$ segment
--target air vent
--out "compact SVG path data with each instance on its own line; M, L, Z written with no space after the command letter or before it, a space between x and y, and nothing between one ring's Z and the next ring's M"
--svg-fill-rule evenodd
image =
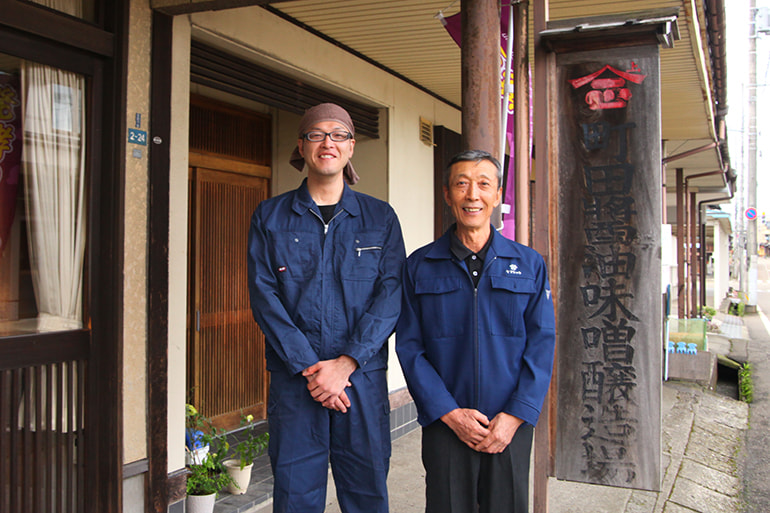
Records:
M425 145L433 147L433 128L432 123L420 117L420 139Z

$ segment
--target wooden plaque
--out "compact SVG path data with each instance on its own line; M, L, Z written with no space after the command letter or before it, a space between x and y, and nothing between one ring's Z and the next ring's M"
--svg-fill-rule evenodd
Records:
M662 309L661 282L661 139L659 47L648 45L558 54L556 58L555 97L558 128L558 205L551 206L557 217L558 346L555 474L560 479L656 491L660 486Z

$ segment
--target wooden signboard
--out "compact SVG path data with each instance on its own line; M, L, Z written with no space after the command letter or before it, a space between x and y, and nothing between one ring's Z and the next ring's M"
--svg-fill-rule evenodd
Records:
M555 98L558 121L558 203L550 208L556 213L558 266L557 278L558 346L555 474L560 479L655 491L660 488L661 378L661 154L659 50L655 44L556 54Z

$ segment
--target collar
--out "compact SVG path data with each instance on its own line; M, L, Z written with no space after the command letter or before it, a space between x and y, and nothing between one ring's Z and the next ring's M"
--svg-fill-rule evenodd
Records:
M456 234L456 223L454 229L450 230L450 250L454 256L460 260L464 260L474 254L476 254L482 261L486 259L486 256L492 240L494 230L490 230L490 235L482 249L477 252L471 250L460 241Z
M508 258L513 258L519 255L515 247L515 243L501 235L493 226L491 230L492 235L488 244L488 255L503 257ZM454 223L440 238L433 243L433 245L427 253L425 258L436 259L451 259L454 255L451 249L451 237L455 228Z
M320 210L311 196L307 187L307 178L305 178L300 186L295 192L292 204L292 210L301 216L310 210L313 210L320 214ZM347 183L344 183L344 187L342 196L338 203L339 209L344 209L350 216L360 216L361 210L358 199L355 192L351 189Z

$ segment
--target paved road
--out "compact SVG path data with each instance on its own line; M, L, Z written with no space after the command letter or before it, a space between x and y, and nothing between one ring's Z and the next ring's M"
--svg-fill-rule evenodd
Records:
M766 312L770 315L770 259L759 257L758 262L758 290L757 299L759 314L745 314L744 321L749 331L751 342L749 349L749 361L753 367L754 401L750 406L749 429L746 439L746 454L743 471L745 502L747 506L746 513L770 513L770 479L768 475L770 468L770 445L767 440L770 433L770 335Z

